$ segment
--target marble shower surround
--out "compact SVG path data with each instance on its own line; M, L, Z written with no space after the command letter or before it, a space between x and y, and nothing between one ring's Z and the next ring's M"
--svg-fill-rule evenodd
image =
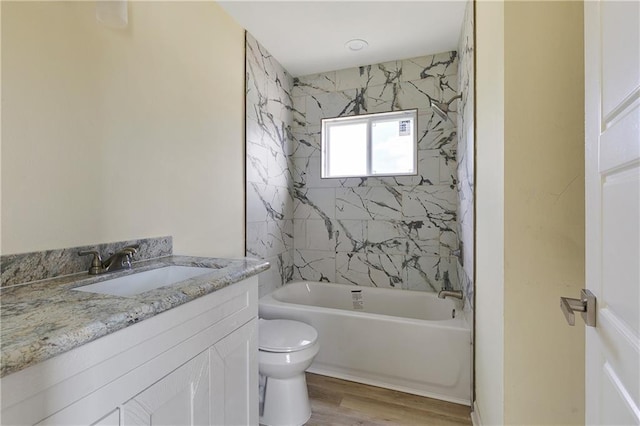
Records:
M474 153L475 149L474 130L474 23L474 2L468 1L466 7L458 48L459 56L458 79L462 97L459 103L458 126L457 172L458 208L458 234L461 248L463 265L458 265L458 274L465 297L465 309L473 309L474 248Z
M259 276L260 296L271 292L291 280L293 268L293 227L292 164L291 155L292 151L291 124L293 119L291 90L293 86L293 79L275 59L250 34L246 33L246 234L246 255L265 259L271 264L271 268Z
M431 110L429 98L447 102L458 93L458 67L457 53L453 51L439 54L294 78L293 97L293 139L294 259L293 278L311 280L437 292L444 284L459 288L457 263L451 252L458 248L457 221L458 202L457 189L457 113L451 113L452 121L443 121ZM324 118L409 109L418 108L418 174L414 176L372 178L320 179L320 120ZM450 106L456 110L457 100Z

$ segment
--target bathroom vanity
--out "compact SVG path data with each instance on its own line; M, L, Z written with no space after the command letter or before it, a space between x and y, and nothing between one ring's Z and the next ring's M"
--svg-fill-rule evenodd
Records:
M172 256L140 265L139 270L171 265L209 267L211 272L168 286L125 297L74 290L79 287L109 278L66 277L3 289L1 294L2 310L2 397L0 414L3 424L88 425L192 424L221 425L258 423L257 340L258 287L256 274L268 268L267 262L248 259L234 261Z

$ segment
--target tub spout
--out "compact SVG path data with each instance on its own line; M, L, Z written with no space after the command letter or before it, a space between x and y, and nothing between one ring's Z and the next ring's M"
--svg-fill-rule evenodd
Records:
M463 294L461 290L440 290L438 294L438 298L444 299L447 297L452 297L457 298L462 300L463 298Z

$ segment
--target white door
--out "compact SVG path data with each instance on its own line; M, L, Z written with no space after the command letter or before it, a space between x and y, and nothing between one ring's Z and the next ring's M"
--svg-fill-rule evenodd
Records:
M640 4L637 0L627 1L600 1L586 0L585 5L585 49L586 179L586 270L587 288L597 296L596 327L586 327L586 424L613 425L640 425Z

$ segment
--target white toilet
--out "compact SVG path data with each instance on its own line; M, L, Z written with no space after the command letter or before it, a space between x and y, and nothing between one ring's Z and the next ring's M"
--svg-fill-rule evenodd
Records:
M260 424L268 426L300 426L307 422L311 415L311 411L306 384L305 371L311 364L319 349L317 331L311 326L301 322L281 319L271 320L259 319L259 370L261 377L261 384L264 383L264 397L260 417Z

